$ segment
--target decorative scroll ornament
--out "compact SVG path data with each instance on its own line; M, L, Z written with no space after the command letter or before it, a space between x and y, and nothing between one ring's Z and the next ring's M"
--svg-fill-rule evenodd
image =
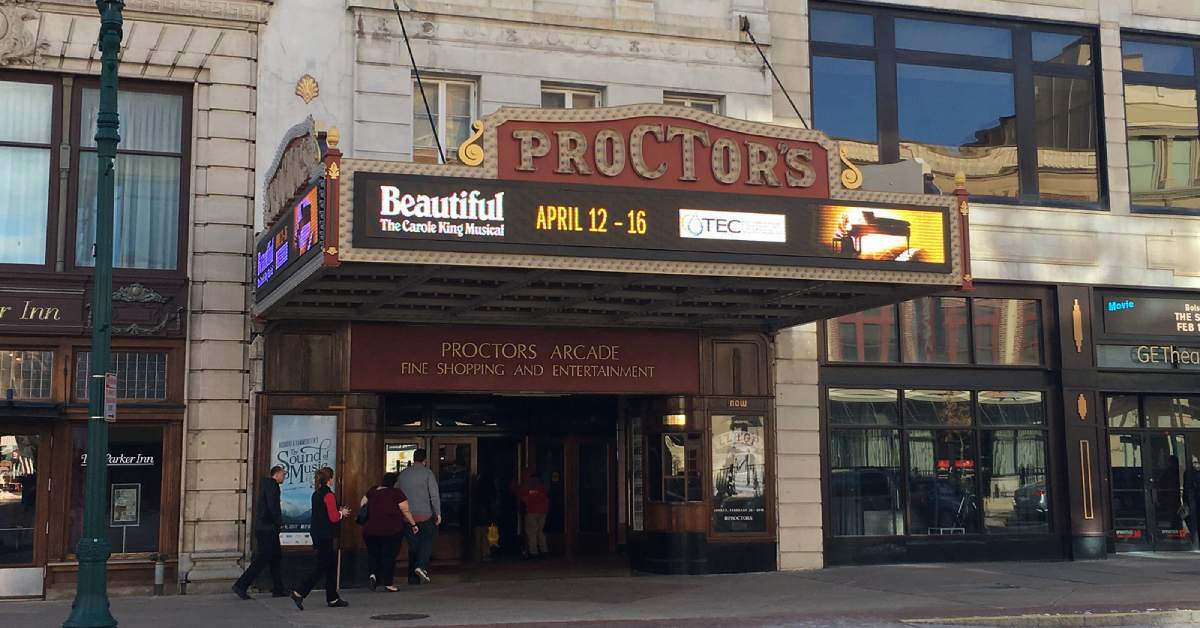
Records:
M302 98L307 105L318 96L320 91L318 83L315 78L308 74L306 74L299 79L295 89L295 94Z
M1077 353L1081 353L1083 345L1083 335L1082 314L1079 300L1075 298L1072 309L1072 317L1073 339Z
M839 157L845 167L841 173L840 177L842 185L847 189L852 190L860 188L863 182L862 172L849 160L847 152L844 147L839 146Z
M326 170L326 175L328 179L332 180L336 180L340 178L340 168L336 162L329 165Z
M1080 393L1077 398L1077 412L1081 421L1086 421L1088 412L1087 400L1084 394Z
M40 62L42 53L49 47L49 42L38 42L36 22L40 19L39 4L28 0L0 0L0 67L19 64L32 65ZM36 26L32 29L27 27L26 22L34 22Z
M469 136L467 140L461 144L458 150L458 157L460 162L469 166L479 166L484 160L484 149L476 143L480 138L484 131L484 125L482 121L476 120L472 124L473 133Z
M132 283L113 292L112 297L113 301L118 301L132 303L166 303L168 299L153 289L142 284L138 283Z

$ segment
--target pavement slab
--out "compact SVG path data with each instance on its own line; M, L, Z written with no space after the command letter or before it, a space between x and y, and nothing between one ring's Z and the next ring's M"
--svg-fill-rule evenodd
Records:
M210 628L214 626L249 626L255 628L351 628L421 626L725 626L913 627L909 620L939 620L938 626L955 626L954 618L1016 616L1064 617L1057 622L1039 620L1029 625L1144 625L1135 623L1097 624L1099 614L1143 612L1122 621L1161 626L1182 615L1146 615L1144 611L1200 610L1200 553L1162 557L1158 555L1124 555L1093 562L1018 562L838 567L816 571L704 576L631 576L444 582L403 588L399 593L369 592L360 588L342 591L351 607L327 609L320 591L310 597L302 613L287 599L260 595L250 601L239 601L233 594L113 598L112 612L124 628ZM0 604L5 625L27 627L58 626L69 613L69 601L19 601ZM1070 617L1091 612L1093 624ZM961 625L989 625L976 619Z

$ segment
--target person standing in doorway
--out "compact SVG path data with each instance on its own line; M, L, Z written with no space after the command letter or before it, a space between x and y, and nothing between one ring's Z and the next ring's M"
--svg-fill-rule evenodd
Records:
M359 506L367 508L367 518L362 527L368 554L369 586L372 591L381 585L389 592L399 591L394 585L395 564L404 533L408 531L414 533L419 529L409 509L407 498L401 490L393 487L399 474L391 472L384 474L380 485L370 490L363 498Z
M333 469L324 466L316 472L314 482L316 487L311 500L311 519L310 532L313 546L317 553L317 563L299 588L291 592L291 599L300 610L304 610L303 601L321 579L325 580L326 601L329 607L345 607L349 604L340 598L337 587L337 557L335 543L341 520L351 513L348 507L338 507L330 485L333 478Z
M282 597L287 594L283 585L281 574L281 560L282 554L279 536L282 524L281 500L281 485L286 476L284 467L277 465L270 469L269 476L261 480L255 503L253 528L256 546L251 564L231 588L242 600L251 599L248 591L249 587L265 567L269 566L272 579L272 597Z
M431 582L428 570L437 533L437 528L442 522L439 490L436 477L429 468L427 449L420 448L414 451L413 463L399 474L395 487L401 490L408 498L410 513L418 526L409 533L408 572L408 583L412 585Z
M525 509L525 520L524 518L528 557L533 558L543 557L549 553L544 529L549 508L549 498L545 485L534 469L526 470L525 478L521 485L516 488L516 496Z

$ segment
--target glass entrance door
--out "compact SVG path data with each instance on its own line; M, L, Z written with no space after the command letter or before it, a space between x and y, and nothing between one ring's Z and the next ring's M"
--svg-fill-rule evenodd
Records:
M1186 517L1184 484L1192 476L1188 471L1193 456L1200 458L1200 433L1154 432L1111 433L1109 437L1109 455L1113 503L1113 526L1117 544L1122 549L1152 549L1156 550L1191 549L1195 533Z
M614 497L612 467L612 451L610 441L603 438L582 438L577 441L576 457L577 469L574 480L575 522L580 553L606 553L614 549L613 520Z
M47 495L48 445L49 439L43 430L16 427L0 424L0 597L40 596L43 592Z
M433 463L433 471L437 479L440 498L442 521L434 550L434 559L455 562L461 562L470 555L468 549L472 533L471 516L471 480L476 474L476 442L474 438L444 438L434 437L432 441L431 455Z

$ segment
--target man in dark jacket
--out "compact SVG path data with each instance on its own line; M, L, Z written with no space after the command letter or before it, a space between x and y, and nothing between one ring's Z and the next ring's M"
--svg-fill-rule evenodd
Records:
M286 475L284 468L278 465L271 468L269 476L261 480L254 508L254 533L256 545L251 564L233 586L233 590L241 599L250 599L248 588L265 567L269 565L272 578L272 597L282 597L287 595L281 576L281 558L282 554L279 537L282 521L280 486Z

